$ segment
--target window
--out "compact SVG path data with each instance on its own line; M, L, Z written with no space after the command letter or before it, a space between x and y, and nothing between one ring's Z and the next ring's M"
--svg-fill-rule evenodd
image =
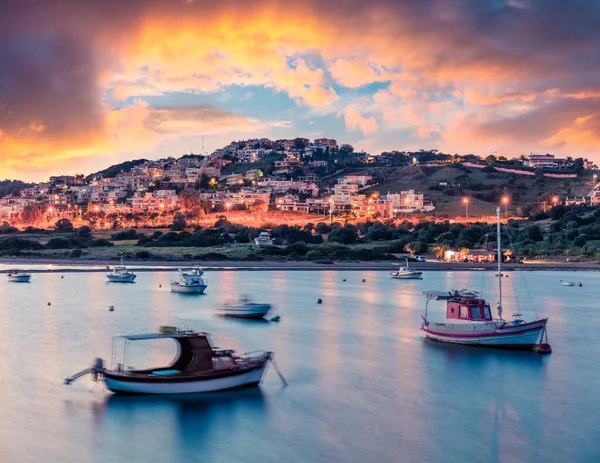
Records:
M466 319L470 318L469 317L468 314L468 307L466 306L460 306L460 311L459 318Z
M489 306L484 306L485 319L487 320L491 320L492 318L490 308Z
M471 319L474 320L480 320L481 318L481 314L480 307L478 306L473 306L469 309L471 309Z

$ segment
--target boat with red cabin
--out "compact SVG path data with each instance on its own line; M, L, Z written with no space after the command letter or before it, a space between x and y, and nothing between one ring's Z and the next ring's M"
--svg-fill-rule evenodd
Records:
M421 328L427 338L438 341L459 344L530 350L541 353L550 353L551 349L548 343L546 327L549 318L544 318L529 322L519 318L521 314L515 313L511 322L502 319L502 297L500 221L500 207L497 211L498 223L498 269L499 293L498 318L493 318L490 306L478 293L466 290L449 292L431 291L424 292L427 300ZM443 299L447 300L446 311L446 320L442 322L429 321L427 314L428 302L433 299L439 300Z

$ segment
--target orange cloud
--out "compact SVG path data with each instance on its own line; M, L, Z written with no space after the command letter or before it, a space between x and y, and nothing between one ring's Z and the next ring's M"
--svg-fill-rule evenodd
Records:
M363 133L363 135L369 135L378 132L379 128L378 124L373 116L366 116L362 115L359 108L355 105L350 105L345 108L343 112L339 113L338 116L343 116L345 123L347 129L353 131L359 131Z

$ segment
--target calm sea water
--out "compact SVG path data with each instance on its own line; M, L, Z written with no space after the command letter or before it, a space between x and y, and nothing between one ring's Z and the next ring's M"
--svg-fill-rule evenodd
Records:
M517 310L531 320L534 306L539 315L550 317L549 338L555 353L548 355L443 345L424 341L419 329L423 290L468 287L485 291L494 306L498 296L493 272L428 272L422 281L392 281L385 272L290 271L270 272L207 272L209 287L204 297L169 293L170 273L142 273L133 285L106 284L104 274L34 274L31 284L0 282L0 424L0 460L4 462L338 462L588 462L600 460L600 306L600 274L595 272L523 272L504 279L508 299L504 314ZM260 388L201 396L175 397L115 397L87 379L63 387L62 378L89 366L94 357L111 358L111 335L154 331L161 324L182 325L210 332L215 345L246 351L265 349L276 351L276 359L290 386L283 388L272 368ZM244 322L212 316L211 307L242 292L274 304L281 323ZM166 363L175 352L171 341L150 350L133 349L132 358L137 366ZM443 313L443 302L432 302L430 316ZM560 279L583 283L583 287L561 287Z

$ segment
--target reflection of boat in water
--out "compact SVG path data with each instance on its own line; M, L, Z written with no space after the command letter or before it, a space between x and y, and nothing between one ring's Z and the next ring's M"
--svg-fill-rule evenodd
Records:
M206 282L202 276L204 272L201 268L195 268L185 271L182 269L178 269L178 280L171 281L171 292L193 294L203 294L207 286Z
M123 258L121 258L121 265L115 266L112 272L107 274L107 277L110 282L133 283L136 278L136 274L131 271L127 270L127 269L123 264Z
M29 282L31 278L31 274L25 272L21 270L15 269L13 269L8 271L7 276L8 281L13 282Z
M263 231L264 232L260 232L259 236L254 240L256 245L260 247L268 247L273 245L273 242L271 236L269 232Z
M390 273L391 278L398 279L422 279L422 273L424 272L412 270L409 267L408 258L406 258L406 267L400 267L398 271Z
M498 207L497 211L498 243L498 276L500 300L498 307L498 318L493 320L489 303L484 300L479 294L467 291L450 293L446 296L435 291L425 292L427 301L421 329L428 338L438 341L459 344L509 348L531 350L542 353L550 353L551 349L547 341L546 330L547 318L527 322L517 317L522 314L513 314L514 320L509 322L502 319L502 291L500 211ZM427 306L430 299L446 299L446 320L442 322L434 322L429 320L427 316Z
M238 302L226 303L216 308L215 312L220 315L238 318L244 318L259 319L264 317L272 308L271 304L265 303L256 303L251 301L249 296L241 296Z
M123 363L127 358L127 343L133 341L171 339L177 343L178 356L169 366L150 369L137 370L122 363L116 363L116 368L110 369L106 368L102 359L97 358L91 367L65 379L65 384L69 384L79 377L90 374L95 381L102 380L109 390L116 393L133 394L173 394L211 392L259 385L264 375L268 361L272 359L272 352L264 351L239 355L234 350L213 348L206 333L179 330L174 327L162 327L158 333L118 336L113 339L113 364L116 360L116 352L123 352Z

